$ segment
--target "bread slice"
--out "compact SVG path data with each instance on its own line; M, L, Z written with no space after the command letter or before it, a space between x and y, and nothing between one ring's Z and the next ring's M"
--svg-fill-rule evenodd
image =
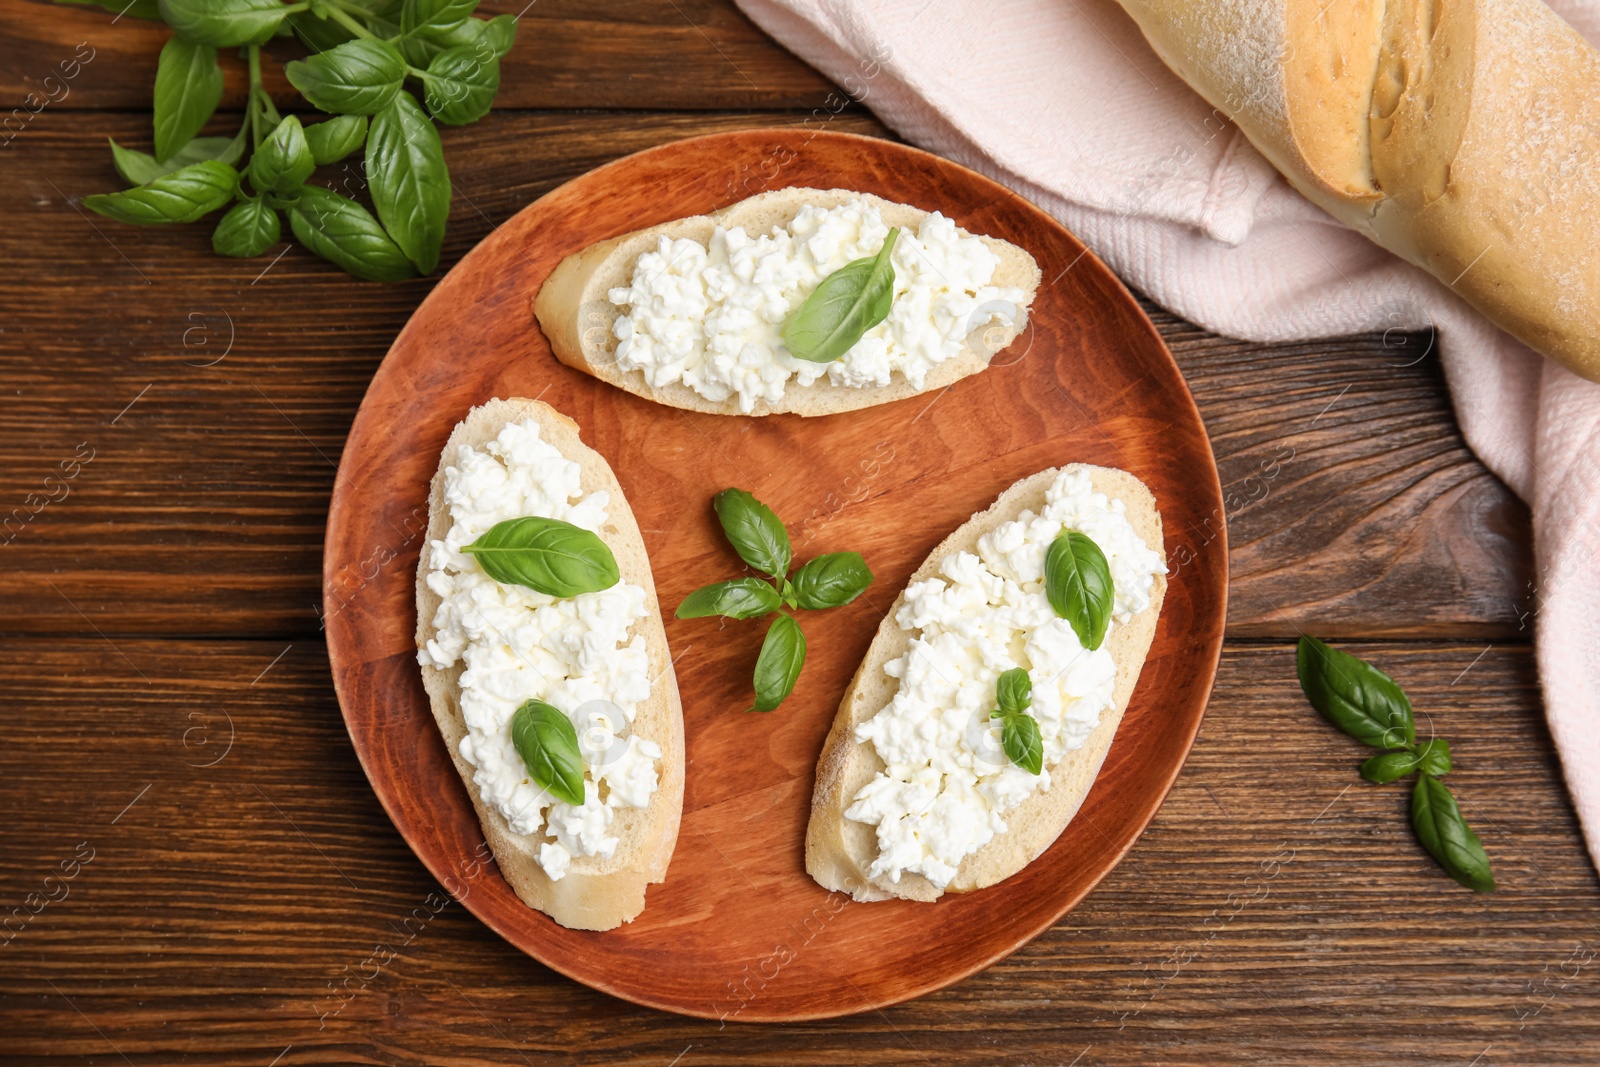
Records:
M893 897L928 902L942 895L939 888L920 874L904 872L897 883L884 876L869 880L865 872L878 854L876 827L844 817L859 790L886 768L870 742L857 742L854 729L887 705L900 684L884 673L884 665L907 652L911 636L895 622L905 597L903 591L884 619L848 689L819 759L806 842L806 869L821 886L867 901ZM1096 778L1136 684L1152 640L1166 589L1166 576L1157 573L1153 579L1149 606L1126 624L1114 624L1106 645L1117 667L1113 701L1083 745L1049 766L1051 786L1037 791L1005 816L1008 828L962 862L947 890L962 893L990 886L1018 872L1053 843L1073 818ZM1047 490L1063 470L1088 469L1093 489L1124 502L1128 519L1143 542L1160 553L1163 543L1161 519L1149 489L1131 474L1115 469L1078 464L1046 470L1013 484L991 507L969 520L940 543L912 576L908 585L934 577L944 559L960 551L975 552L979 538L1026 510L1039 511L1045 506Z
M612 329L622 310L607 299L610 289L629 285L639 255L655 249L661 236L689 238L708 245L716 227L741 227L754 237L791 222L805 205L828 209L858 198L876 207L885 223L913 233L931 213L860 192L796 187L761 193L709 215L688 217L605 240L564 259L541 287L534 301L535 314L558 359L572 367L646 399L689 410L726 415L742 415L736 395L721 401L710 401L679 381L655 388L646 383L642 370L621 370L616 363L617 340ZM1026 324L1021 316L1010 326L995 322L970 341L961 353L935 366L919 389L898 374L887 387L837 386L824 377L804 387L791 380L779 403L758 400L750 415L784 413L817 416L854 410L938 390L986 368L995 355L1012 341ZM1040 270L1030 253L1003 240L978 235L1001 260L990 284L1023 290L1030 306L1040 282Z
M445 671L427 665L420 669L434 715L504 877L523 901L570 929L607 930L634 919L644 908L646 886L663 881L679 832L684 778L684 739L681 703L643 538L618 482L603 456L581 443L578 424L540 401L516 398L492 400L472 410L450 435L431 484L427 540L444 539L451 525L445 498L445 469L456 464L463 448L485 446L508 422L537 419L541 437L580 465L581 492L608 491L608 522L600 534L615 556L622 580L645 589L648 615L634 625L646 638L652 682L649 699L638 707L631 731L659 745L658 787L646 808L618 808L611 831L620 841L611 859L574 856L565 877L552 882L535 859L543 836L515 834L499 811L484 804L473 781L474 766L460 755L460 743L468 731L459 706L460 663ZM423 551L417 583L417 646L422 650L435 635L433 621L442 599L427 587L429 552Z

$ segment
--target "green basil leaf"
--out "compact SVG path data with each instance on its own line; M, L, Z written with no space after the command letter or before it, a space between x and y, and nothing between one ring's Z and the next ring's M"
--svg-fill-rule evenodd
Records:
M751 710L764 713L773 711L791 694L801 672L806 654L806 640L797 621L785 614L779 614L774 619L766 634L754 671L755 702Z
M54 2L86 6L96 6L119 15L125 15L148 20L161 20L162 16L157 0L54 0Z
M773 511L745 490L729 488L714 496L714 506L727 539L745 563L775 578L782 579L787 574L791 560L791 544L785 528Z
M1031 680L1027 670L1019 667L1006 670L997 679L997 696L998 712L1002 717L1023 714L1031 707Z
M853 261L826 277L788 319L782 333L785 345L793 357L816 362L830 362L844 355L870 330L886 318L892 304L895 277L891 253L900 229L891 228L879 252L874 256Z
M181 37L196 43L217 47L233 47L250 43L262 43L276 34L286 15L286 5L280 0L158 0L162 17Z
M517 16L502 14L487 20L474 20L470 25L479 27L476 31L477 39L487 44L497 57L503 57L510 52L514 44L518 22Z
M324 52L355 39L355 33L331 19L322 17L311 11L289 13L286 21L298 38L314 53ZM380 32L378 36L389 36Z
M169 160L158 162L153 155L121 147L114 140L110 140L115 166L124 179L133 185L143 185L190 164L207 160L214 160L235 166L243 155L245 131L242 127L240 134L233 138L219 137L202 137L191 140Z
M288 206L291 227L297 239L312 252L360 278L377 281L393 281L415 276L415 268L374 217L356 202L320 186L302 186L299 198Z
M274 128L252 155L249 171L250 181L257 191L287 194L301 186L314 170L316 165L299 119L296 115L288 115Z
M280 240L281 224L277 213L258 200L247 200L237 204L223 216L213 234L212 243L214 251L222 255L236 257L251 257L260 255Z
M223 93L223 72L218 64L216 49L208 45L193 43L175 35L165 43L160 53L155 81L153 115L155 157L161 160L170 158L195 137L216 109Z
M1096 650L1103 643L1112 612L1114 590L1108 562L1102 551L1092 539L1078 531L1069 531L1055 538L1047 551L1045 562L1046 595L1056 614L1068 621L1085 649Z
M753 577L747 577L708 585L690 594L679 606L675 614L678 619L686 619L719 616L735 619L746 619L760 617L778 609L780 601L779 595L769 583Z
M367 136L367 117L358 115L340 115L328 120L316 123L304 129L305 138L315 163L319 165L327 165L343 159L361 148Z
M423 274L430 273L437 264L448 217L452 189L438 131L411 93L399 92L388 105L374 115L368 137L366 156L369 187L378 216L399 246Z
M1420 762L1418 754L1408 750L1383 753L1372 757L1363 762L1359 768L1361 776L1368 781L1379 784L1386 784L1408 775L1419 768Z
M150 154L130 149L121 148L113 139L109 139L115 167L121 176L132 185L143 185L171 172Z
M610 588L620 580L619 568L609 547L593 532L565 521L535 516L502 521L462 550L475 558L490 577L500 583L520 585L556 597L569 597Z
M215 161L203 161L182 168L141 186L121 192L84 197L83 206L116 221L137 224L152 224L172 222L193 222L233 199L239 180L239 174L232 166Z
M1420 774L1412 794L1411 816L1414 829L1422 845L1459 884L1478 892L1493 891L1496 887L1489 860L1480 840L1465 821L1449 789L1430 774Z
M455 29L469 18L478 5L478 0L403 0L400 21L402 35L411 36L440 33Z
M1002 747L1008 758L1020 768L1036 775L1041 774L1043 763L1042 738L1036 719L1024 713L1004 716L1001 720Z
M481 119L490 109L500 83L499 60L493 53L478 45L468 45L442 51L428 64L425 79L425 101L428 109L439 122L455 125L464 125Z
M1442 738L1435 738L1418 746L1416 750L1422 771L1440 778L1452 770L1449 742Z
M811 610L831 608L848 604L865 591L873 580L873 575L859 552L841 552L822 555L810 560L797 571L793 578L793 593L798 607Z
M1311 705L1330 722L1347 734L1372 747L1389 748L1415 744L1415 724L1412 708L1404 692L1388 675L1357 657L1332 648L1315 637L1301 636L1297 651L1297 669L1302 689Z
M400 92L407 66L400 53L386 41L362 39L345 43L301 61L290 61L284 68L287 80L320 110L341 114L373 114L388 106Z
M515 41L517 16L500 15L488 20L471 18L450 30L398 38L397 44L409 63L424 68L441 52L457 47L472 46L486 58L491 55L497 59L502 58L510 51Z
M583 804L585 796L584 766L580 752L576 730L568 716L552 705L536 699L530 699L518 708L511 720L512 740L528 771L533 783L560 801L575 806Z

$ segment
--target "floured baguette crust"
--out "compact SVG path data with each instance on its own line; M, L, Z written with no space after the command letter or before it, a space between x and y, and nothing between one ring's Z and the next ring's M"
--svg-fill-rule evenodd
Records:
M828 209L858 198L876 207L886 225L914 232L931 213L860 192L794 187L762 193L708 215L688 217L602 241L563 260L539 290L534 302L535 314L558 360L626 391L663 404L712 414L741 415L737 395L721 401L709 400L679 381L656 387L646 384L642 370L621 370L616 363L617 339L611 329L623 310L608 300L610 289L629 285L638 256L655 248L661 236L689 238L708 245L716 227L742 227L753 236L791 222L806 204ZM816 416L854 410L938 390L986 368L994 356L1015 338L1026 322L1020 321L1010 327L998 322L974 332L962 353L933 367L920 390L899 374L885 387L837 386L824 377L806 387L791 381L777 404L757 400L751 416L783 413ZM1041 272L1029 252L999 239L977 235L1000 260L991 285L1022 289L1030 306L1038 288Z
M885 876L869 880L865 872L878 854L876 827L843 816L860 789L886 768L870 742L856 742L854 729L890 703L899 683L884 673L884 665L907 652L911 637L894 621L905 599L903 590L888 612L847 691L819 759L806 843L806 869L824 888L849 893L857 900L905 899L931 902L941 895L938 887L919 874L905 871L897 884ZM1113 702L1083 745L1049 767L1053 783L1005 814L1008 829L962 862L947 891L966 892L990 886L1018 872L1053 843L1075 815L1096 777L1134 689L1153 638L1167 585L1165 574L1153 577L1149 606L1126 624L1115 624L1106 642L1117 668ZM1014 484L991 507L969 520L940 543L911 577L908 585L934 577L944 559L959 551L975 552L979 538L1026 510L1042 511L1049 487L1063 470L1088 470L1093 489L1125 503L1127 517L1144 544L1162 553L1164 543L1160 516L1149 488L1131 474L1110 468L1075 464L1040 472Z
M649 699L639 706L631 730L659 745L658 788L645 809L618 808L611 830L620 840L611 859L575 855L564 878L553 882L536 861L540 836L514 834L499 811L484 804L473 780L474 768L458 751L467 729L458 704L461 663L445 671L428 666L420 668L433 713L504 877L522 900L569 929L606 930L632 920L643 910L647 885L663 881L678 836L684 780L684 746L682 708L643 538L618 482L603 456L581 443L578 424L540 401L516 398L492 400L472 410L450 435L431 485L427 542L445 538L451 524L445 497L445 469L455 465L463 447L482 448L509 422L536 418L542 438L580 466L581 492L608 491L607 523L600 534L617 561L622 580L645 589L648 614L634 625L646 638L652 682ZM442 599L427 587L429 552L424 548L417 581L417 646L422 650L434 636L433 620Z

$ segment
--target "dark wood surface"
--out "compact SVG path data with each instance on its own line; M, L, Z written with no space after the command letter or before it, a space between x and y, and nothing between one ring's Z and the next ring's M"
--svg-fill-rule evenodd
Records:
M0 950L0 1062L537 1064L935 1063L1072 1064L1590 1064L1600 1057L1600 899L1543 723L1529 638L1528 514L1461 444L1428 337L1366 337L1266 347L1220 339L1151 308L1201 407L1218 460L1232 545L1229 639L1202 735L1165 806L1124 863L1056 927L1004 962L936 995L834 1023L725 1027L628 1006L544 970L450 902L392 829L356 762L334 700L317 612L321 536L335 464L368 378L432 280L384 287L350 280L296 250L271 266L212 258L203 228L142 232L83 217L72 200L115 184L104 137L148 147L147 85L160 37L102 14L10 0L0 11L0 101L15 106L85 39L98 50L65 101L45 107L0 155L10 208L0 232L0 514L38 510L0 538L0 682L7 699L0 763L0 916L23 908ZM445 266L536 196L608 159L695 133L774 124L879 133L859 106L827 119L827 86L721 3L642 3L531 8L499 112L445 138L458 189ZM1452 783L1491 853L1502 891L1477 898L1443 878L1410 839L1402 789L1359 782L1360 748L1320 723L1293 682L1292 641L1301 629L1344 638L1399 678L1459 757ZM654 54L656 34L675 51L607 79L614 56Z

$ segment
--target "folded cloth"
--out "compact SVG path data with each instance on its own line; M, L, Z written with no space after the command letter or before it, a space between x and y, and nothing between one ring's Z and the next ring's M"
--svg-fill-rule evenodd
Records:
M1005 183L1058 218L1130 284L1172 311L1221 334L1259 341L1285 341L1394 329L1433 331L1463 435L1480 458L1532 507L1537 585L1530 612L1548 720L1592 858L1600 857L1600 580L1592 575L1600 556L1600 385L1585 381L1500 331L1430 276L1338 224L1291 189L1228 120L1167 69L1114 0L1005 0L979 9L968 0L878 0L870 6L845 0L736 0L757 24L860 100L900 136ZM1556 0L1551 6L1592 42L1600 42L1600 0Z

